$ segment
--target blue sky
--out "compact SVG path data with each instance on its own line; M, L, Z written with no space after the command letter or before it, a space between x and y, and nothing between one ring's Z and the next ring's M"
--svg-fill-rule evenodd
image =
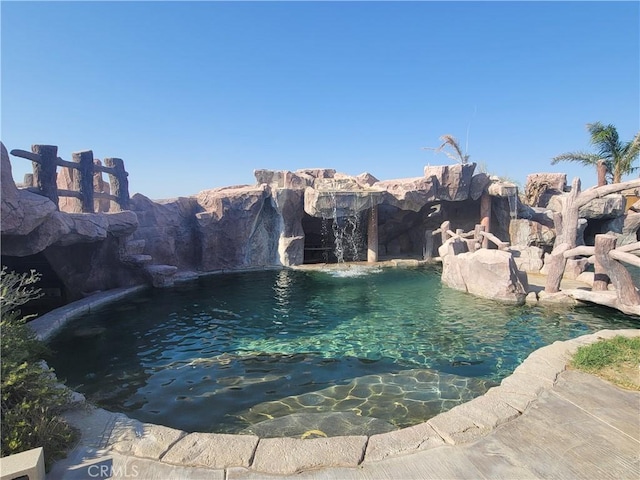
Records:
M584 188L595 184L595 173L577 164L550 165L551 157L571 150L590 150L585 123L597 121L615 124L623 140L630 140L640 129L640 3L632 2L14 2L1 1L2 98L1 139L9 149L28 149L35 143L59 145L59 156L70 161L72 152L92 148L95 158L122 157L128 170L131 193L139 192L154 199L191 195L208 188L254 183L253 170L325 167L354 175L367 171L381 179L422 176L424 166L450 163L447 157L421 148L438 146L441 134L453 134L486 171L524 183L528 173L553 171L581 177ZM30 169L30 162L12 157L13 177L19 182Z

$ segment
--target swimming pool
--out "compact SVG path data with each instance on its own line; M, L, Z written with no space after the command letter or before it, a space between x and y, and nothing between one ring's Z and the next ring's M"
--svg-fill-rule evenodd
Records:
M565 340L606 328L638 328L639 320L598 307L554 308L506 305L455 291L441 285L439 268L370 268L345 266L308 271L288 269L211 275L170 289L145 291L72 322L49 343L55 354L48 361L69 387L85 394L90 401L109 410L122 412L134 418L191 432L255 433L263 437L290 435L313 431L328 435L378 433L416 424L479 395L511 373L532 351L557 340Z

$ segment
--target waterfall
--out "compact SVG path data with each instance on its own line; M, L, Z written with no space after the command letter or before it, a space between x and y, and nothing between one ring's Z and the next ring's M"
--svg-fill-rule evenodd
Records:
M517 202L518 204L517 188L512 188L514 189L509 189L508 198L510 213L510 218L513 220L517 219L518 207Z
M329 234L328 219L323 216L321 220L321 236L322 258L324 263L329 263L329 251L328 253L329 245Z
M322 239L323 247L329 245L329 234L333 235L334 254L337 259L337 263L344 263L348 261L360 261L363 239L361 231L361 217L360 213L347 213L344 211L339 211L335 192L331 192L330 196L332 204L332 215L330 219L323 217L322 228ZM330 233L327 224L328 220L332 220ZM325 259L328 260L328 253L325 253Z
M342 217L333 217L332 229L334 237L334 250L338 263L343 263L346 261L360 261L360 247L362 239L359 227L359 214Z

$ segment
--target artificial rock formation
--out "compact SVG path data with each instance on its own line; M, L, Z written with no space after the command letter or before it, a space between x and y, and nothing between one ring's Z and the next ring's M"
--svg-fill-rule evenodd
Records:
M277 243L280 233L280 219L267 187L261 186L234 187L204 191L197 195L197 200L204 210L196 215L201 250L200 267L205 270L227 269L277 265Z
M255 170L256 184L208 190L189 197L154 201L138 193L129 200L129 210L112 214L68 213L59 210L47 198L15 186L7 153L3 149L2 254L13 257L25 257L41 253L48 256L52 250L63 260L72 254L73 246L83 244L81 257L88 268L68 261L78 271L76 275L64 266L64 261L52 260L56 268L73 279L73 296L78 296L85 286L93 290L139 282L142 277L154 285L171 285L171 276L178 272L205 271L259 267L300 265L306 261L306 252L319 244L323 221L329 226L340 217L349 215L357 217L361 234L375 239L368 246L378 255L423 257L426 231L437 229L443 220L451 219L455 228L472 228L478 220L480 198L494 181L484 174L473 175L475 164L426 167L423 177L380 181L368 172L354 177L337 172L333 169L302 169L295 171ZM71 189L74 182L66 168L61 168L57 175L60 188ZM92 259L99 259L105 272L103 284L93 272L98 267ZM94 185L98 192L106 190L96 174ZM127 281L123 272L129 272L131 279Z
M16 187L12 177L9 157L2 147L2 254L16 259L42 254L60 277L64 277L72 297L91 291L146 282L159 286L171 285L175 274L276 266L292 266L314 261L331 261L312 253L330 251L335 245L325 245L322 237L349 217L364 242L359 260L386 257L430 258L441 243L440 236L431 235L447 220L452 231L471 231L479 222L498 239L499 250L457 251L451 255L447 250L458 243L445 244L443 281L454 287L478 295L515 303L523 302L527 278L520 271L539 272L543 256L556 242L558 211L569 196L565 175L545 174L532 175L526 192L532 203L524 206L518 201L517 187L482 173L474 174L475 164L424 167L424 176L380 181L369 173L352 176L321 168L286 171L255 170L256 184L206 190L190 197L154 201L138 193L129 200L127 211L112 214L66 213L45 197ZM640 223L640 213L632 211L623 216L625 199L617 194L595 199L578 213L586 219L576 221L578 246L583 232L615 231L621 244L633 241ZM74 182L63 169L58 172L59 187L69 190ZM94 175L94 190L104 193L108 185ZM571 273L576 275L582 270L584 262L576 261ZM508 252L500 240L509 240L513 246ZM95 206L105 209L100 200L96 199Z
M441 248L443 265L442 280L446 286L485 298L494 299L508 303L521 304L525 302L528 287L525 274L518 270L511 251L480 249L473 252L467 252L467 243L459 239L451 239Z
M16 187L12 177L10 161L5 147L1 144L2 162L2 220L0 230L2 234L2 254L12 256L25 256L40 252L53 245L64 246L79 243L89 243L102 240L108 236L121 237L132 233L138 226L136 215L131 212L123 212L111 214L70 214L59 212L55 205L46 197Z
M191 197L180 197L175 199L154 201L140 194L135 194L130 200L130 207L137 217L139 225L129 238L129 242L141 242L142 246L139 253L149 255L155 263L176 266L184 270L195 270L199 261L198 238L196 230L196 213L203 211L196 199Z

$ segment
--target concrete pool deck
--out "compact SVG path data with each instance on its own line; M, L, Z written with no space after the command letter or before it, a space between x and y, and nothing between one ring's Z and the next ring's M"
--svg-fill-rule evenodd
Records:
M144 423L94 407L82 406L67 413L66 418L82 432L82 438L67 458L56 463L46 478L68 480L100 478L252 480L281 478L294 474L296 479L420 479L533 478L640 479L640 392L625 391L593 376L565 368L577 347L617 335L640 336L640 329L622 330L604 330L567 341L556 342L533 352L512 374L484 395L412 427L378 435L303 439L295 438L260 438L249 435L188 433L166 427Z

